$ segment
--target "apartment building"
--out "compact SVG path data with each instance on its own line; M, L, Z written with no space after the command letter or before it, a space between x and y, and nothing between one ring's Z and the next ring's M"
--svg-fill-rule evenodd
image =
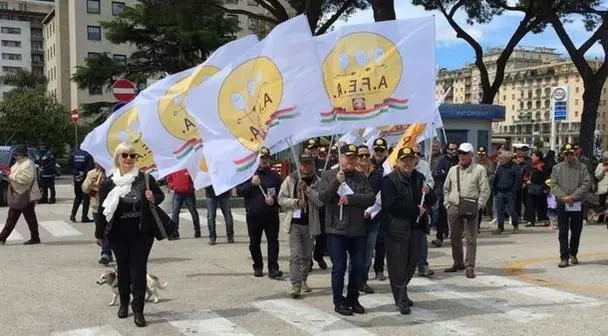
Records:
M241 14L226 14L227 17L238 22L238 25L241 30L237 34L238 37L242 37L256 32L264 31L266 27L264 23L258 20L250 18L248 16ZM266 14L266 10L262 7L254 0L224 0L225 7L228 9L244 10L250 12L263 15Z
M523 47L515 50L507 66L504 81L494 100L494 104L504 105L506 109L505 121L492 123L493 138L498 142L509 143L525 143L549 147L551 140L551 126L555 108L553 94L558 88L564 91L566 95L563 102L566 114L556 122L555 145L559 146L565 143L578 141L583 103L583 83L573 63L551 48L527 48ZM436 89L436 96L441 97L447 88L452 87L452 91L445 103L479 103L482 98L481 82L478 68L472 64L462 69L452 70L441 69L438 74ZM596 136L607 132L606 112L608 106L606 102L607 93L604 87L598 114ZM496 72L496 62L502 49L491 49L486 52L484 59L488 67L491 82ZM598 68L602 65L600 61L592 61L592 66Z
M52 10L53 6L52 1L13 0L0 0L0 77L14 71L21 69L42 74L44 71L44 57L43 30L42 21L46 14ZM13 88L6 85L0 80L0 99Z

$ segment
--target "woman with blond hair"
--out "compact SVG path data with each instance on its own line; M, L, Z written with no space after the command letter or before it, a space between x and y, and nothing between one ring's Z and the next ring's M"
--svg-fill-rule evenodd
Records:
M151 203L158 205L163 201L164 196L155 179L139 171L136 166L136 160L139 156L131 145L123 143L117 146L114 155L114 168L100 187L100 197L99 220L95 234L98 245L102 245L106 234L115 255L118 268L118 283L120 302L118 318L126 318L128 314L128 307L131 293L133 296L132 307L135 325L142 328L147 324L143 314L144 302L146 291L146 284L147 262L154 238L154 222L150 208ZM149 179L149 189L146 188L146 178Z

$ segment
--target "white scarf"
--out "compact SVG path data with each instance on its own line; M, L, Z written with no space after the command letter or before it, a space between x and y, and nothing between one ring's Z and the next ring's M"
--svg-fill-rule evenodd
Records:
M119 169L115 169L113 173L111 178L115 185L115 187L109 192L102 205L104 209L103 214L108 222L113 218L116 209L117 209L120 197L123 197L128 194L131 190L133 182L139 173L138 169L134 168L129 172L124 175L121 174Z

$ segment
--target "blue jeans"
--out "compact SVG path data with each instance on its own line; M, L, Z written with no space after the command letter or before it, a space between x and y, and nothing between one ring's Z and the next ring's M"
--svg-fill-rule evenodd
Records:
M356 237L333 234L327 234L328 242L332 264L332 273L331 277L333 297L334 304L338 304L356 301L359 296L359 290L364 278L364 268L367 236L361 236ZM346 273L347 263L347 252L350 257L352 266L349 275L349 280L346 299L343 295L344 285L344 277Z
M513 193L497 191L495 200L496 202L497 217L498 227L500 230L504 230L505 213L508 213L511 218L513 226L516 227L518 226L518 216L515 215L516 207L515 202L517 197Z
M373 220L369 220L367 224L366 235L366 244L364 266L364 281L368 281L369 271L372 264L372 260L374 256L374 252L379 231L380 222Z
M112 252L108 238L104 237L103 243L101 249L101 256L105 256L104 255L108 256L108 258L112 259ZM96 212L94 213L93 214L93 218L95 225L98 225L99 217L98 213Z
M200 221L198 212L196 208L196 198L194 193L190 194L174 192L173 197L173 209L172 218L176 225L176 230L174 234L179 234L179 216L181 208L184 202L185 202L188 209L192 217L195 233L200 232Z
M230 204L230 199L229 194L225 196L217 197L209 197L206 199L207 213L207 219L209 234L209 239L214 241L217 237L216 232L216 215L218 206L219 206L223 214L226 226L226 234L228 238L233 238L234 234L233 223L233 218L231 213Z

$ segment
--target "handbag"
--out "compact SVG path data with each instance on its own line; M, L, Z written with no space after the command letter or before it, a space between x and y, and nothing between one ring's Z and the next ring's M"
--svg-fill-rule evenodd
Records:
M155 225L153 229L155 238L160 241L165 239L176 230L176 224L166 212L159 208L154 203L150 203L149 207ZM150 190L149 176L146 172L145 177L145 186L146 190Z
M36 179L35 176L29 188L22 194L17 193L12 186L10 182L8 183L9 189L8 187L7 200L8 206L12 209L21 210L25 208L29 205L32 200L30 198L30 194L34 185Z
M478 206L476 198L470 198L461 196L460 191L460 167L457 167L457 191L459 196L459 200L458 211L459 216L469 219L477 218L476 217L478 214Z

